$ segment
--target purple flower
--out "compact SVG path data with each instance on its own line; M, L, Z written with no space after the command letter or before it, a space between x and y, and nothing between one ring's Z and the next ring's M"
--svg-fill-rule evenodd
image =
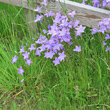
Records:
M43 15L39 16L41 15L37 15L35 18L35 21L33 22L37 22L41 20L42 17L43 19Z
M12 65L15 61L15 64L18 58L16 55L12 58Z
M78 31L75 31L77 37L78 35L81 36L81 33L85 31L83 30L87 27L82 27L82 26L81 24L78 28L74 28Z
M24 57L24 59L28 58L30 53L27 53L27 51L23 54L22 54Z
M110 39L110 37L107 33L105 39L108 40L106 39Z
M106 49L106 51L110 50L110 47L107 46Z
M55 60L52 62L55 63L55 67L57 64L60 64L60 62L59 58L55 57Z
M74 28L78 26L79 22L79 20L74 20L73 26Z
M50 52L45 52L45 56L44 57L52 59L52 58L55 53L54 54L51 50Z
M39 8L37 5L37 9L32 10L40 13L41 13L41 9L42 7Z
M34 45L36 44L31 44L31 47L27 49L30 49L30 51L35 50L35 49Z
M37 47L35 55L37 55L41 56L40 51Z
M19 82L23 82L25 80L23 79Z
M77 13L74 11L72 13L68 13L68 15L69 15L73 18L75 17L73 16Z
M67 56L64 54L64 50L62 53L58 53L59 55L58 59L61 61L65 59L64 58Z
M81 52L81 46L77 47L79 46L75 46L76 48L72 50L74 51Z
M25 65L26 64L28 64L30 67L30 63L32 63L31 58L30 59L26 59Z
M46 1L47 3L47 0L43 0L45 1L40 3L46 6L47 5Z
M98 33L98 29L94 28L89 30L93 31L92 32L92 35L96 33L97 31Z
M45 29L43 29L43 32L44 34L47 33Z
M103 42L103 46L105 46L107 44L104 40Z
M18 75L20 72L22 76L24 72L24 71L21 66L19 69L18 67Z

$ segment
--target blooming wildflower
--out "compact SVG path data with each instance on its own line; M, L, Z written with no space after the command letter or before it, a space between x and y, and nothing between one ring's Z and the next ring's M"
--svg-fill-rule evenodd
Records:
M24 72L24 71L21 66L19 69L18 67L18 75L20 72L22 76Z
M40 52L44 51L45 49L45 45L43 43L42 46L38 47L40 48Z
M40 51L37 47L35 55L37 55L41 56Z
M31 58L30 59L26 59L25 65L26 64L28 64L30 67L30 63L32 63Z
M35 21L33 22L37 22L41 20L42 17L43 19L43 15L38 15L35 17Z
M99 32L102 32L104 35L105 30L106 32L106 27L105 26L101 26Z
M89 30L93 31L92 32L92 35L96 33L97 31L98 33L98 29L94 28Z
M27 49L30 49L30 51L35 50L35 49L34 45L36 44L31 44L31 47Z
M107 33L105 39L108 40L106 39L110 39L110 37Z
M12 65L15 61L15 64L18 58L16 55L12 58Z
M56 50L60 50L60 48L64 45L57 43L53 45L53 49Z
M79 22L79 20L74 20L73 25L74 28L78 26Z
M57 64L60 64L60 60L56 57L55 56L55 60L52 62L55 63L55 67Z
M103 0L102 4L102 8L103 8L107 7L107 3L106 0Z
M44 34L47 33L45 29L43 29Z
M25 80L23 79L19 82L23 82Z
M51 28L50 23L48 26L49 31Z
M69 15L73 18L75 17L73 16L77 13L74 11L72 13L68 13L68 15Z
M24 57L24 59L28 58L30 53L27 53L27 51L23 54L22 54Z
M19 53L25 52L24 49L25 48L21 48Z
M110 47L107 46L106 49L106 51L110 50Z
M77 48L72 50L75 51L80 52L81 50L81 46L77 47L79 46L74 46Z
M103 43L104 46L107 44L104 40Z
M94 3L93 6L96 7L96 4L98 8L100 1L98 0L92 0L92 3Z
M52 59L52 58L55 53L54 54L51 50L50 52L45 52L45 56L44 57Z
M82 27L82 26L81 24L78 28L74 28L78 31L75 31L77 37L78 35L81 36L81 33L85 31L83 30L87 27Z
M41 13L41 8L43 7L38 7L37 5L37 9L32 10L40 13Z
M62 53L58 53L59 55L58 59L61 61L65 59L64 58L67 56L64 54L64 50Z
M47 0L43 0L45 1L40 3L46 6L47 5L46 1L47 3Z

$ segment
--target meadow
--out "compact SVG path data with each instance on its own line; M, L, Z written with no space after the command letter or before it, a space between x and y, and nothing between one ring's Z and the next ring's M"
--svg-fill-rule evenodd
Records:
M25 61L23 58L22 53L20 53L20 49L24 46L29 52L28 47L29 49L30 45L35 43L35 41L39 39L40 34L45 35L42 29L48 30L49 28L48 24L53 25L52 17L48 18L44 17L44 18L41 22L37 23L35 29L31 29L27 28L27 24L25 20L25 16L24 9L19 7L13 6L8 4L0 3L0 63L0 109L3 110L109 110L110 108L110 50L106 51L106 47L103 44L104 38L105 40L106 33L97 32L97 33L92 35L89 27L86 27L84 32L76 38L75 34L74 29L70 29L71 40L72 44L68 46L68 42L63 42L64 49L63 49L66 56L65 59L60 62L61 63L56 65L53 63L54 57L51 59L44 57L46 53L42 52L40 57L40 55L35 55L35 51L32 51L30 55L32 62L30 65L26 65ZM81 47L81 52L73 51L76 45ZM18 57L17 62L12 64L12 59L16 54ZM23 75L17 72L21 65L24 71ZM36 48L41 44L36 44L35 47ZM48 35L48 39L52 36ZM107 43L109 45L110 38ZM55 55L56 58L58 55Z

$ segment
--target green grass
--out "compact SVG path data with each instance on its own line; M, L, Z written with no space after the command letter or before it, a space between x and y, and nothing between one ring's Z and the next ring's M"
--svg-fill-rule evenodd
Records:
M110 67L110 51L106 52L104 47L102 46L105 35L98 33L92 36L89 30L91 28L86 28L86 32L82 34L81 40L75 39L75 35L71 29L71 33L73 44L70 46L65 43L66 52L65 52L67 56L65 60L60 65L54 66L52 60L44 58L42 53L42 56L35 56L33 51L31 56L33 62L30 67L25 65L24 66L25 61L21 57L19 53L14 53L19 51L21 45L25 45L26 41L29 47L32 42L31 37L37 39L38 35L36 32L34 36L29 30L25 21L24 10L20 8L5 4L0 3L0 17L0 74L0 108L3 110L61 110L110 110L110 96L109 98L110 90L110 70L106 69ZM25 72L23 76L17 73L20 65L24 68ZM12 60L11 58L18 54L19 59L17 63L11 64ZM76 45L81 45L82 51L79 53L73 51ZM41 29L46 28L46 24L43 23L37 28L40 28L38 32L42 33ZM25 78L24 82L20 83L21 78ZM52 23L50 19L46 19L48 23ZM93 37L93 40L90 39Z

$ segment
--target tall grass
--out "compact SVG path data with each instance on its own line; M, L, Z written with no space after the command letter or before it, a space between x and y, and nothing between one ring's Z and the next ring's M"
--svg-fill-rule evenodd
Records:
M71 29L71 35L73 44L70 46L65 43L65 52L67 56L65 60L55 67L51 60L43 57L43 52L41 56L35 56L33 51L31 57L33 62L30 67L24 65L24 61L19 52L21 44L22 45L26 46L26 42L29 46L35 41L30 39L32 38L37 39L40 34L36 33L32 36L32 32L30 32L24 19L25 19L24 13L24 9L1 3L1 7L0 16L1 14L0 22L1 25L0 30L0 108L4 110L9 110L7 109L16 110L56 110L95 110L97 109L102 110L106 110L110 108L110 96L109 98L110 90L110 69L106 69L110 67L110 51L106 52L103 46L104 34L98 33L92 36L89 28L87 28L80 38L75 39L75 35ZM25 72L23 76L17 73L20 65L25 68ZM75 45L81 45L82 51L79 53L73 51L73 48L75 48ZM11 64L13 58L15 54L19 56L19 61L15 64ZM35 28L40 28L40 33L42 33L42 28L46 28L47 24L41 23L41 26ZM21 79L25 79L25 81L21 83L20 82ZM47 23L51 23L51 20L48 19Z

